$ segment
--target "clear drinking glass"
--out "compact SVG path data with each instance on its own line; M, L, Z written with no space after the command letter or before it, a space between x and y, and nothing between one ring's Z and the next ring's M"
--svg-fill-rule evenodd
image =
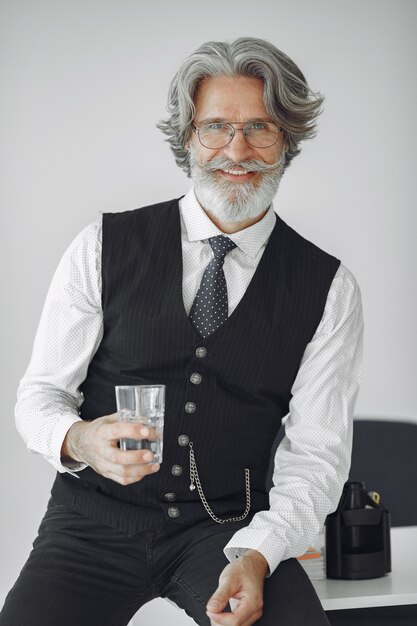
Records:
M130 386L115 386L117 408L119 421L123 422L138 423L145 425L149 428L150 434L148 439L124 439L120 440L120 446L121 450L151 450L154 454L154 459L151 463L161 463L163 454L163 434L165 399L165 385L134 385Z

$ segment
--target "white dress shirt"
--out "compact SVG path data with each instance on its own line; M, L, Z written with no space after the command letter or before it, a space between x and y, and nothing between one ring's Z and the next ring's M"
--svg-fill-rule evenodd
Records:
M363 323L360 291L352 274L341 264L330 287L323 316L311 342L307 346L292 391L290 410L285 422L285 435L276 453L273 479L274 485L270 492L270 509L256 514L248 526L238 531L224 549L230 561L250 548L258 550L267 558L271 574L281 560L301 555L321 529L327 515L335 510L350 467L353 410L359 387L362 356ZM101 305L101 218L83 230L65 252L54 275L45 303L35 340L30 364L19 386L16 413L17 427L29 450L43 455L59 472L82 471L84 464L63 466L60 459L62 443L70 426L79 419L79 409L84 399L78 388L86 377L89 364L98 348L103 334L103 317ZM222 233L202 210L192 188L180 202L181 229L183 260L183 297L185 310L189 313L206 266L213 257L208 238ZM262 220L244 230L228 235L238 246L225 257L224 271L227 284L230 317L245 292L261 258L276 220L272 205Z

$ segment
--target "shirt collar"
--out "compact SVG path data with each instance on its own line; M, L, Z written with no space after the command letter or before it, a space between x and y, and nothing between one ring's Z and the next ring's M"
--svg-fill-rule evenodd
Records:
M218 228L210 219L201 206L197 199L193 188L191 188L187 194L180 200L179 204L187 236L189 241L195 241L208 239L210 237L224 234ZM267 242L276 222L276 217L274 211L273 204L271 204L269 209L263 218L255 224L245 229L232 234L227 235L242 251L251 257L255 258L261 249Z

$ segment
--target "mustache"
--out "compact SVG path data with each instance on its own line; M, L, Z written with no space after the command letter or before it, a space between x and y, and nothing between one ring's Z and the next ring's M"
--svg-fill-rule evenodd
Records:
M285 153L283 150L281 157L277 162L270 164L254 159L237 163L230 159L222 156L214 158L212 160L202 163L198 162L192 154L190 156L191 165L195 165L205 172L211 172L219 170L227 170L239 166L251 172L269 172L284 165L285 161Z

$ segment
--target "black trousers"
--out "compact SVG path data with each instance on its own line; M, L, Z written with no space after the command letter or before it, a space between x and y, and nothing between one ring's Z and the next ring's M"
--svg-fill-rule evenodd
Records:
M8 596L0 616L0 626L125 626L141 606L156 597L166 597L172 600L200 625L208 626L210 622L205 612L206 603L217 587L219 575L228 562L223 553L223 548L242 523L219 525L209 520L189 528L172 523L156 531L145 531L133 536L126 535L117 530L100 525L64 506L50 501L28 560ZM328 621L310 581L297 561L290 559L281 563L275 572L265 582L263 617L256 623L260 626L329 626Z

